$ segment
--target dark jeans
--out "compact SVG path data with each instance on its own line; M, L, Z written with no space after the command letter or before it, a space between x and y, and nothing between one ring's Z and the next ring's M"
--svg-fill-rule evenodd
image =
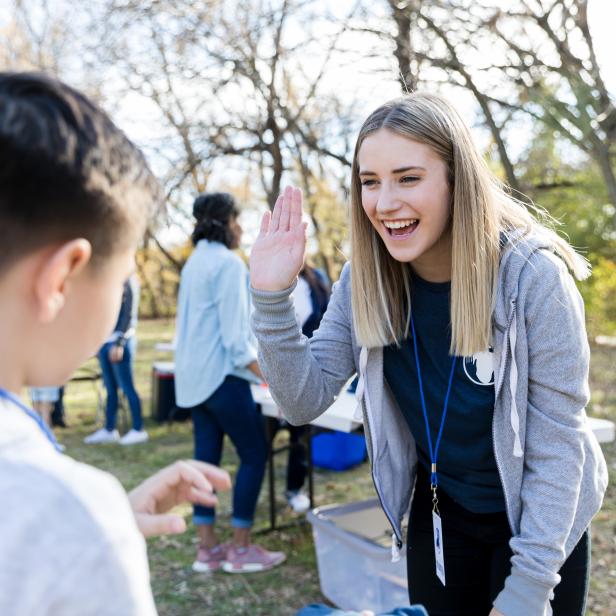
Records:
M436 578L433 541L431 492L427 472L422 468L418 475L417 485L410 513L407 559L407 570L410 602L423 604L431 616L488 616L493 601L502 589L511 568L510 560L512 553L508 543L512 536L505 512L482 514L470 512L454 501L439 488L438 494L443 533L445 560L446 587ZM561 581L554 590L555 597L552 602L553 616L583 616L588 589L590 562L590 539L588 529L560 570Z
M99 352L98 357L107 394L106 409L106 421L105 426L107 430L114 430L116 426L118 406L119 402L118 395L118 386L123 390L128 402L132 420L132 428L138 431L142 429L142 412L140 399L134 385L132 373L133 356L135 347L134 338L130 338L125 347L122 362L112 363L109 359L109 350L114 343L105 343Z
M309 430L309 426L288 426L290 437L286 482L287 482L287 491L296 492L300 490L304 484L307 474L308 465L307 460L307 451L302 439L307 430Z
M233 512L232 525L236 527L251 527L264 474L267 457L267 445L263 420L252 397L248 381L234 376L227 376L219 388L204 402L191 409L194 429L195 459L213 464L219 465L222 455L223 443L225 434L229 436L241 460L235 481L233 496ZM215 519L215 510L208 507L194 506L194 523L199 524L212 524Z

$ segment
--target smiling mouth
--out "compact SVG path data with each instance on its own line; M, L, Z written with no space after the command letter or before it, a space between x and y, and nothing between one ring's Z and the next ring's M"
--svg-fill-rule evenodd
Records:
M419 219L403 219L405 220L387 221L381 221L389 236L396 239L404 239L410 236L417 228L419 224Z

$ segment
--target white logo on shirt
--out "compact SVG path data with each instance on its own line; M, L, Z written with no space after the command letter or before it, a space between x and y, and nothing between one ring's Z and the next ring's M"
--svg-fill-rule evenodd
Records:
M494 371L493 348L489 347L487 350L480 352L468 357L465 357L463 362L464 372L470 381L477 385L487 386L494 385Z

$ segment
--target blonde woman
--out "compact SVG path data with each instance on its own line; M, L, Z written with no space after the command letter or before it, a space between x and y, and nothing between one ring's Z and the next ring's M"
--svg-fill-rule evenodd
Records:
M452 106L440 96L418 93L384 104L365 121L357 141L352 167L351 262L344 268L320 327L310 341L299 334L289 297L302 264L305 242L300 191L288 187L278 200L272 215L265 215L250 259L254 306L253 325L260 344L260 363L274 397L291 423L306 423L324 411L354 371L359 375L357 394L365 429L376 491L393 530L392 551L394 559L403 545L402 522L408 511L407 563L410 601L424 604L430 615L521 616L550 614L579 616L584 612L589 570L589 524L602 502L607 480L605 461L585 419L589 350L585 331L583 305L568 269L579 279L589 275L588 262L508 194L488 170L465 123Z

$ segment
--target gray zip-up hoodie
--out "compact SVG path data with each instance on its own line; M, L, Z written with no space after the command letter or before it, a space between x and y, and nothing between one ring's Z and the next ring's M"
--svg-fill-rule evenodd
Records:
M506 247L501 258L497 295L493 317L493 342L495 362L495 403L493 425L494 452L504 492L511 534L512 570L493 605L506 616L541 616L551 614L549 599L560 578L558 572L601 505L607 482L607 469L599 446L588 425L585 410L589 397L588 382L589 349L585 331L583 302L563 262L549 250L549 245L536 236ZM355 371L359 376L357 395L362 413L375 488L394 532L393 553L402 546L401 521L408 511L414 485L417 459L414 439L383 376L383 348L359 348L352 326L350 270L347 264L334 288L328 309L311 341L300 335L289 295L293 287L277 293L253 291L253 328L259 342L259 361L275 401L292 424L306 424L326 410Z

